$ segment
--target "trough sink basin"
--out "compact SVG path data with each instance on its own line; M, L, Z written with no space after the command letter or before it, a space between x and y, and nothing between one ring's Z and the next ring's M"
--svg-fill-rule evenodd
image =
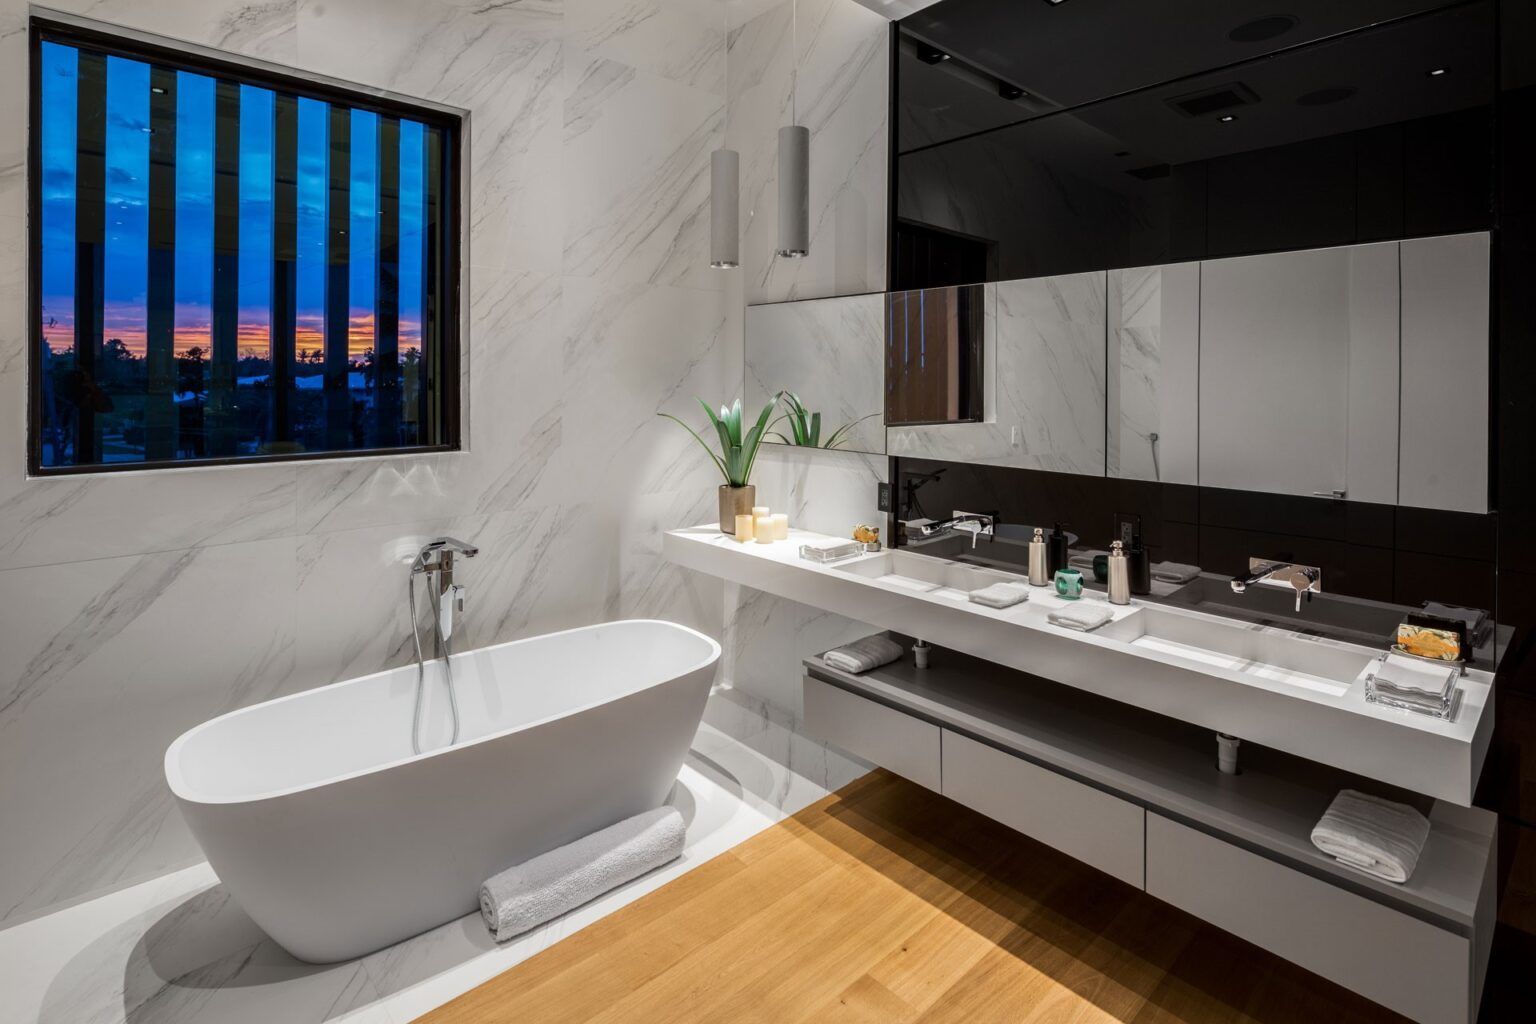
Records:
M1219 668L1266 681L1334 695L1342 695L1377 656L1376 652L1262 626L1223 622L1202 616L1188 615L1149 605L1096 631L1097 635L1185 662L1197 669Z
M884 552L873 558L863 559L835 566L837 570L918 592L966 601L971 592L1002 581L1022 582L1020 577L899 550Z

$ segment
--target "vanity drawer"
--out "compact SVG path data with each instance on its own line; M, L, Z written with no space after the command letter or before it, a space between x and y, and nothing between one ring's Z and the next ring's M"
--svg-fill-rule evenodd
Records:
M1144 808L953 731L943 730L943 794L1037 840L1141 889L1144 883Z
M1467 1022L1472 1011L1468 988L1471 951L1468 938L1447 930L1149 811L1146 832L1146 890L1154 896L1419 1022Z
M806 676L804 680L804 710L807 729L813 735L934 791L940 791L940 727L813 678Z

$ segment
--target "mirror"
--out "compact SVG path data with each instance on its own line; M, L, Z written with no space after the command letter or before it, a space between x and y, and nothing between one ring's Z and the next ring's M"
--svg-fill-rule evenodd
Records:
M794 391L808 409L822 412L821 444L890 455L1083 475L1480 513L1488 511L1489 233L1470 233L903 292L748 307L747 314L747 396L759 402L781 389Z
M881 454L885 452L884 398L885 294L870 294L747 306L745 313L745 406L757 410L779 392L790 392L795 398L782 400L771 442Z

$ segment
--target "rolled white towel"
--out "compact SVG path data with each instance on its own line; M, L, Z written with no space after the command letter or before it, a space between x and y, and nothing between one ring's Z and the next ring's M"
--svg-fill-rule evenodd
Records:
M1395 883L1403 883L1412 875L1430 830L1428 819L1410 806L1351 790L1343 790L1338 794L1311 833L1311 840L1316 847L1343 863Z
M1090 632L1113 619L1113 612L1101 605L1084 603L1050 611L1047 615L1048 621L1062 627L1085 632Z
M478 892L482 916L497 942L503 942L578 907L619 886L679 857L683 851L687 828L677 808L664 806L635 816L540 855L489 878Z
M856 674L871 670L900 659L904 649L889 637L882 635L873 635L827 652L822 656L824 661L836 668Z
M1006 608L1029 599L1029 585L1023 582L1001 581L968 593L969 600L996 609Z

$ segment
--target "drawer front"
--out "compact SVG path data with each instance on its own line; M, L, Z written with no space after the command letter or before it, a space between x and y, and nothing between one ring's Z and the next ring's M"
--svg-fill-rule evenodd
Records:
M1144 884L1144 808L949 730L943 730L943 794L1014 829L1141 889Z
M1463 1022L1470 1018L1470 940L1151 812L1147 816L1147 891L1158 898L1413 1019L1426 1022Z
M804 679L804 704L806 727L812 735L932 790L940 790L940 727L812 678L807 675Z

